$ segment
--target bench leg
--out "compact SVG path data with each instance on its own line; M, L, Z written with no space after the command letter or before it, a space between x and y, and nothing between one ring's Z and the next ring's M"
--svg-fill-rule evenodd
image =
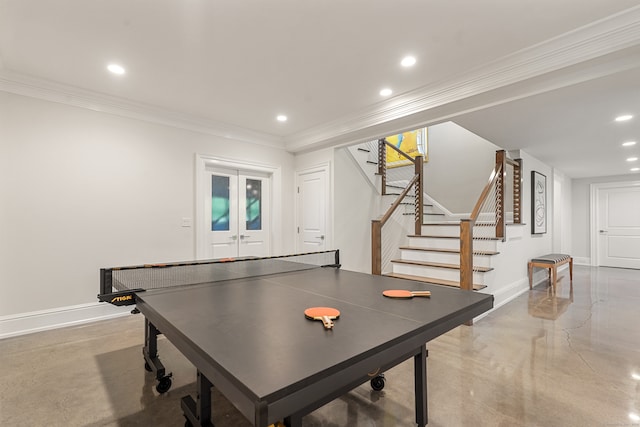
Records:
M528 272L530 291L532 288L532 282L533 266L531 262L529 262L528 265Z
M569 261L570 275L570 279L572 282L573 274L573 258L570 258Z

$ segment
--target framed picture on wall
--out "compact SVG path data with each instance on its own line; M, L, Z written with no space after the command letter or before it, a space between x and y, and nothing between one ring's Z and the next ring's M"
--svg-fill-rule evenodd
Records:
M546 183L546 176L536 171L531 171L531 202L532 212L531 216L532 226L532 234L542 234L546 233L547 227L547 206Z

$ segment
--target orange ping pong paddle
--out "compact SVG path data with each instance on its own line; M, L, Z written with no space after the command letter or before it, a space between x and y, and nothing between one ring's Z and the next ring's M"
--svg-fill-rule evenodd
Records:
M392 298L403 298L424 297L431 297L431 291L420 291L398 290L386 290L382 292L384 296Z
M340 311L334 308L326 307L310 307L312 308L307 308L304 312L306 318L310 320L320 320L323 322L325 329L332 329L334 325L333 320L338 318L340 315Z

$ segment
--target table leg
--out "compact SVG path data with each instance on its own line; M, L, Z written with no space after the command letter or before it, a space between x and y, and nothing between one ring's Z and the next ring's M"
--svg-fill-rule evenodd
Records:
M427 361L428 351L425 346L421 346L421 351L414 356L415 405L416 417L416 422L419 427L424 427L428 422L427 386Z
M161 334L154 325L145 318L145 344L143 348L143 354L146 364L145 368L155 373L157 381L159 381L166 377L171 377L171 374L167 375L165 368L158 356L157 345L157 336Z
M283 420L286 427L301 427L302 425L302 415L292 415L287 417Z
M196 394L196 401L190 396L183 397L181 401L181 406L185 417L191 426L205 427L214 426L211 422L211 412L212 404L211 393L212 383L199 371L197 371Z

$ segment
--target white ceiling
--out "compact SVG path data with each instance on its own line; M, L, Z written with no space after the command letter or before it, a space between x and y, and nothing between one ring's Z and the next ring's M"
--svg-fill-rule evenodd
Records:
M640 154L640 0L125 0L0 0L0 90L27 95L283 147L295 152L327 145L348 143L450 119L506 149L522 149L573 177L629 174L628 153ZM636 114L636 120L623 125L611 123L614 116L624 112ZM109 62L119 62L128 71L121 77L105 71ZM419 61L410 69L401 68L399 61L409 53ZM639 141L636 148L621 150L620 143L628 137ZM384 86L394 89L394 95L383 100L378 93ZM290 118L285 124L274 120L279 113Z

